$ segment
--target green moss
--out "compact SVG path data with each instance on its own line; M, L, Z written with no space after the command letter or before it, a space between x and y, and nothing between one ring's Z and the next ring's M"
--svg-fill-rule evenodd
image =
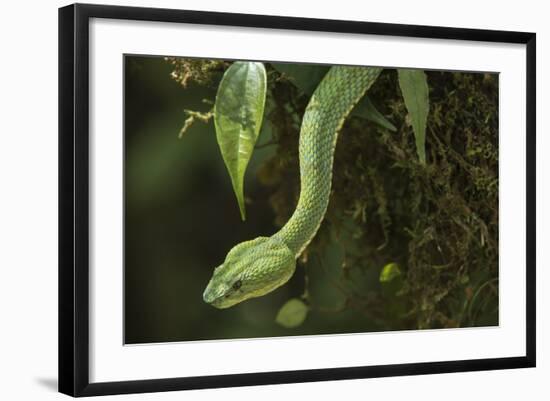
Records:
M323 237L342 230L351 223L353 234L344 245L354 251L348 254L347 269L379 269L387 263L396 262L405 267L406 279L398 301L406 305L405 317L388 316L384 304L389 302L379 293L366 306L380 310L379 318L385 328L425 328L475 325L479 323L465 313L470 304L472 293L498 276L498 79L495 75L429 72L431 111L428 121L427 148L428 165L423 166L418 162L412 130L407 121L407 113L398 89L395 71L387 70L372 89L370 95L374 102L399 129L396 134L359 119L352 119L346 123L339 139L335 160L332 198L323 228L310 248L319 250L327 241ZM299 127L288 114L289 107L298 115L302 114L307 100L282 82L273 87L273 96L278 106L269 118L277 129L278 153L260 173L264 182L268 181L273 189L272 201L279 225L283 224L291 214L299 192L297 141ZM498 310L487 307L480 311L484 322L497 323ZM486 289L479 303L494 304L497 293ZM365 294L355 294L356 299L364 298Z
M190 83L193 82L200 85L212 85L217 79L221 79L221 75L223 71L229 64L222 60L208 59L180 58L176 57L166 57L165 60L171 64L173 68L171 75L171 77L185 87Z

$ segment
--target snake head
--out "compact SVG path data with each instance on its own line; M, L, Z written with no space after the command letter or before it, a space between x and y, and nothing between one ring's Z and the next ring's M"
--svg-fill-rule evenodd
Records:
M287 282L294 272L295 268L295 256L283 242L272 237L258 237L258 238L238 244L230 250L223 264L215 268L213 275L206 288L203 295L204 301L217 308L227 308L248 299L265 295Z

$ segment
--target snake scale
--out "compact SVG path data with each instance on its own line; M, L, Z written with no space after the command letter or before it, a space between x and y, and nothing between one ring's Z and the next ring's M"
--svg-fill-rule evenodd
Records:
M204 301L218 308L227 308L248 299L264 295L284 284L292 277L296 266L296 260L314 237L324 217L330 196L334 155L338 134L350 112L374 82L382 70L381 68L341 66L332 66L314 92L307 106L302 120L299 143L300 175L301 190L297 206L288 222L276 233L270 237L261 237L238 244L229 251L223 264L215 268L213 275L203 294Z

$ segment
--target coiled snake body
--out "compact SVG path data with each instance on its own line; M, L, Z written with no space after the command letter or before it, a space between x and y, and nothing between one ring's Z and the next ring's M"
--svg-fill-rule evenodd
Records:
M204 301L218 308L226 308L250 298L262 296L287 282L294 273L297 259L315 235L321 223L326 211L330 195L334 154L338 134L345 120L353 108L380 74L381 68L337 66L331 68L316 89L309 102L303 117L300 134L299 147L301 188L298 204L292 216L282 229L270 237L259 237L253 240L240 243L230 250L223 264L216 268L203 294Z

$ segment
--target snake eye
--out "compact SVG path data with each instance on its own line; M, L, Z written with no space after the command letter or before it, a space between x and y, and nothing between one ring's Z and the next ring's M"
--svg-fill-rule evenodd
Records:
M232 286L233 290L237 290L241 288L242 284L242 282L240 279L236 281Z

